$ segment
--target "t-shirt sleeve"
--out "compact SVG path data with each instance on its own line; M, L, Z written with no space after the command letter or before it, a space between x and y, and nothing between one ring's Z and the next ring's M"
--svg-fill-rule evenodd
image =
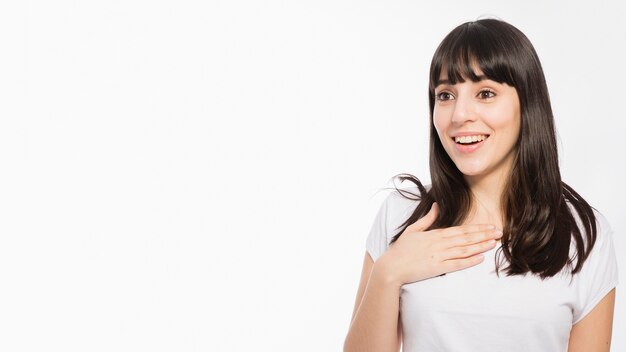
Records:
M584 318L618 283L618 270L613 240L613 232L607 221L600 213L596 213L598 228L596 242L592 250L584 264L579 274L579 286L578 303L574 309L573 314L573 324L575 324Z
M389 246L388 231L387 227L389 214L389 205L392 194L389 194L381 205L375 218L366 241L366 249L374 262L387 250Z
M418 204L416 200L406 197L394 189L386 198L380 207L372 225L366 241L366 249L374 262L389 248L389 243L399 231L399 227L406 221ZM414 194L419 191L414 187L403 190Z

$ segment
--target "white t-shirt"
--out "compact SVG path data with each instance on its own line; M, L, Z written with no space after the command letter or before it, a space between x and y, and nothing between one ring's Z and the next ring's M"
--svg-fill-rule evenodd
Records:
M495 254L498 247L484 253L486 259L478 266L401 286L400 312L403 335L403 352L439 351L454 352L472 351L545 352L567 351L571 327L589 313L594 307L619 281L611 228L601 213L595 212L598 225L596 243L581 271L573 277L564 270L560 274L542 281L539 277L528 274L524 276L508 276L501 270L499 278L495 273ZM366 242L366 249L374 261L389 247L388 243L397 232L397 228L411 215L417 205L417 201L404 198L398 191L393 191L382 204L373 224ZM408 188L415 194L418 188Z

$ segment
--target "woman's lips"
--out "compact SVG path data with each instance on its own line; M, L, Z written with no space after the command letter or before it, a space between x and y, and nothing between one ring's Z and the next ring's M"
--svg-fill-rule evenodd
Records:
M480 148L481 148L483 144L487 141L488 137L483 140L470 144L468 144L458 143L453 140L454 145L457 151L461 153L470 153L474 152Z

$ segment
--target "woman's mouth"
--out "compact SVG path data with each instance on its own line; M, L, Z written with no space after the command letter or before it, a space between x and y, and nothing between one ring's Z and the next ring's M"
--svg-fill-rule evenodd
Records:
M472 152L478 149L489 136L485 134L476 134L478 135L458 136L452 138L455 143L456 148L459 152L468 153Z
M453 137L454 141L458 144L469 145L478 143L483 141L489 137L489 135L473 135L469 136L461 136Z

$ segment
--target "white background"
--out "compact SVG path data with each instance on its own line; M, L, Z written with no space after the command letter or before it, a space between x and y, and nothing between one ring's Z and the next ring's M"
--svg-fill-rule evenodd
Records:
M0 351L339 351L348 328L367 234L393 175L409 171L428 183L427 146L427 71L435 46L457 24L491 14L519 27L533 41L544 67L557 120L563 177L613 224L623 286L626 270L626 202L623 135L626 128L624 103L626 14L623 2L588 2L418 1L4 1L0 7ZM615 352L626 348L626 295L618 286L613 342Z

